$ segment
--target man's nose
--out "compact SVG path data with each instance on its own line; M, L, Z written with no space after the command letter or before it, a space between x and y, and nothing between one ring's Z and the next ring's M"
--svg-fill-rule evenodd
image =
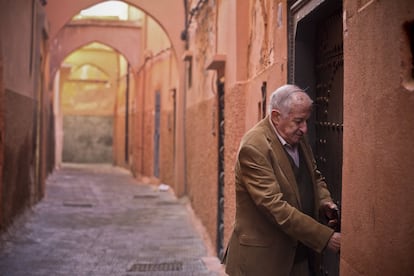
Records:
M300 131L304 133L308 132L307 131L307 122L305 121L303 122L302 122L299 128Z

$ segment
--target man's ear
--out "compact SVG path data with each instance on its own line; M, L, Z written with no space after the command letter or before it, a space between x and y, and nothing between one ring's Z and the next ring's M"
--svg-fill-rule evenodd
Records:
M277 126L279 123L281 116L281 115L280 111L276 109L272 109L271 112L271 119L274 125Z

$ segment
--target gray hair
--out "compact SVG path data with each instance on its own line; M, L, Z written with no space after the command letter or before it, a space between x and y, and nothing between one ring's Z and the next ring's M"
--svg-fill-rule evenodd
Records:
M311 106L313 102L304 90L295 85L287 84L278 88L271 94L269 106L269 115L273 109L278 109L283 116L287 116L292 108L293 104L297 103L301 101L305 101ZM304 93L306 97L300 99L293 96L297 93Z

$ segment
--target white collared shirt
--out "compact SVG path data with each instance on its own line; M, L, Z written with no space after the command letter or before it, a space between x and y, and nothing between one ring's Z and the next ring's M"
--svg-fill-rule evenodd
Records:
M271 122L271 118L269 115L269 119L272 126L278 138L282 145L286 150L287 152L292 158L296 166L299 167L299 159L298 146L296 145L293 146L286 142L286 140L279 134L272 121Z

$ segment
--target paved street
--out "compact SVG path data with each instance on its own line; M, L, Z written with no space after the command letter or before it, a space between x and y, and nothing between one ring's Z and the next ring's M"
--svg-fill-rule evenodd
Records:
M63 169L55 172L48 178L45 198L39 203L17 219L7 232L0 236L0 275L10 276L19 275L97 275L101 276L112 275L224 275L218 260L213 254L210 246L203 239L202 230L184 200L178 200L171 191L159 191L156 186L140 184L125 170L107 165L65 165Z

